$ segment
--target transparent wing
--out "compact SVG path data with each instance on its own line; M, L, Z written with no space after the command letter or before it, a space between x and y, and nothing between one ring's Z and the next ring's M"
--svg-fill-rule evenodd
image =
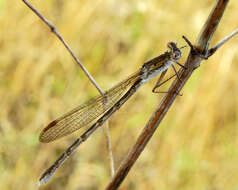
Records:
M79 106L55 120L51 122L48 126L44 128L40 135L39 140L42 142L50 142L59 138L65 136L74 132L82 127L87 127L91 122L111 108L125 93L129 88L139 77L139 71L134 74L112 88L105 92L104 96L98 96Z

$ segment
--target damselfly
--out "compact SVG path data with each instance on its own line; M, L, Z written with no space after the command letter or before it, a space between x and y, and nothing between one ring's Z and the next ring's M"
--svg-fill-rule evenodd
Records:
M153 59L147 62L142 65L141 69L123 81L112 88L105 92L103 96L99 96L92 99L55 120L50 123L41 133L39 139L42 142L47 143L55 140L65 136L74 132L82 127L89 127L58 159L51 167L46 170L43 174L40 179L40 184L48 181L50 177L54 174L56 170L60 167L82 142L83 142L100 127L134 94L145 82L161 73L161 75L157 83L153 89L153 92L156 92L156 89L163 83L160 83L164 76L167 71L168 67L171 65L174 70L176 74L169 78L168 80L176 75L177 75L178 79L180 80L173 63L175 63L184 68L186 68L178 62L182 55L180 49L182 48L178 48L174 42L170 42L166 45L168 46L168 51ZM98 118L100 115L101 117L90 127L91 122Z

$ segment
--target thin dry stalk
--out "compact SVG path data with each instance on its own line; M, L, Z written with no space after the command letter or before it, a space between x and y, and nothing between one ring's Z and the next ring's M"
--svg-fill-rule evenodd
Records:
M52 33L56 35L56 36L64 46L73 58L77 65L80 67L91 82L99 92L101 95L105 95L104 94L102 90L96 82L92 76L87 70L79 59L75 54L71 48L61 35L53 24L49 21L36 9L26 0L21 0L43 21L48 27L49 27ZM112 150L110 135L109 131L109 127L108 122L104 125L106 125L105 130L107 145L107 149L109 153L110 164L111 174L113 177L115 169L114 168L114 162Z
M48 27L49 27L52 33L56 35L59 40L60 40L71 55L75 61L80 67L86 75L88 78L99 92L102 96L104 94L100 87L99 86L87 70L84 66L79 59L72 50L70 46L68 44L60 34L57 30L55 26L49 21L36 9L26 0L21 0L41 19Z

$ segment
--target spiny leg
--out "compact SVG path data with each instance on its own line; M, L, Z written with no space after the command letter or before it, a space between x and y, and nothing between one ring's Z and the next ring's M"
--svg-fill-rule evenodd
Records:
M181 79L179 78L177 73L176 70L175 71L176 74L173 75L164 81L162 83L161 81L164 77L167 71L167 68L166 70L162 72L157 82L152 91L154 93L167 93L169 92L157 91L155 90L170 80L175 76L177 75L177 76L181 83ZM177 91L176 93L177 95L182 96L182 94L179 94ZM174 66L172 65L174 69L175 69Z
M182 81L179 76L174 65L172 63L171 65L179 81L182 83Z
M158 93L160 92L156 91L156 89L168 81L168 80L163 81L165 82L161 82L165 75L168 69L166 69L166 70L162 72L157 82L152 90L153 93Z
M169 92L167 91L160 91L158 92L154 92L156 93L160 93L167 94ZM183 94L180 94L180 93L176 91L175 94L179 96L183 96ZM175 75L174 74L174 76L175 76Z
M186 70L188 68L178 62L174 60L174 63L178 64L179 66Z

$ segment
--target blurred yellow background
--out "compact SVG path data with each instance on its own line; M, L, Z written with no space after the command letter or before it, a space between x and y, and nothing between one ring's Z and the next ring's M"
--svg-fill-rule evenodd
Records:
M20 0L13 5L11 1L0 0L0 153L0 190L7 190L36 189L36 183L42 173L74 140L80 132L48 144L39 143L38 138L40 132L49 122L99 93L91 84L69 54L58 40L40 20ZM238 37L235 37L223 47L213 56L199 67L184 88L182 97L178 97L143 153L121 186L121 189L132 190L183 189L220 189L233 190L238 189L238 81ZM197 1L181 0L118 1L114 0L77 1L47 0L44 1L32 1L33 5L47 18L54 24L96 80L102 89L106 90L138 69L146 61L166 51L166 42L175 41L180 46L186 45L181 36L184 35L194 42L216 0ZM108 156L105 137L103 130L98 130L64 165L47 184L39 188L48 190L75 189L103 189L110 180L110 173ZM110 121L112 144L116 168L133 144L153 111L161 99L162 95L152 94L151 90L155 82L155 78L143 87L139 91ZM214 44L237 27L237 19L238 1L232 0L229 4L211 44ZM185 48L180 63L184 64L190 48Z

